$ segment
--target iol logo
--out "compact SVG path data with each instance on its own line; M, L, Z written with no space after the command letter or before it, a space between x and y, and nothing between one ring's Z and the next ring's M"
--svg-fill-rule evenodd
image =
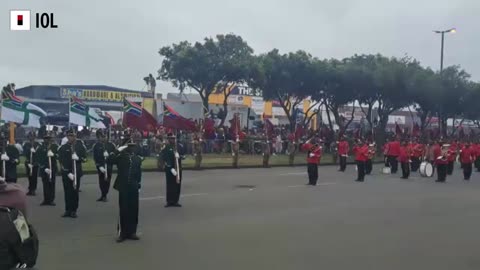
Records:
M27 31L31 30L31 10L10 10L10 29L13 31ZM54 22L54 13L35 13L35 28L59 28Z

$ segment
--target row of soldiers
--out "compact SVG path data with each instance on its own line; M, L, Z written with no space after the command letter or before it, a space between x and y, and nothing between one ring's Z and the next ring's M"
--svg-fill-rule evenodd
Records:
M0 135L0 140L4 142L1 158L3 162L1 177L8 182L17 182L17 169L22 151L25 158L25 166L29 180L28 191L28 196L36 196L37 182L38 177L42 178L43 190L43 199L42 206L55 206L56 175L61 174L64 192L65 206L64 218L77 218L77 211L79 207L79 195L83 170L82 164L87 161L87 150L84 143L76 137L74 130L69 130L66 135L67 141L60 146L54 142L52 137L49 133L43 137L43 142L38 142L33 133L29 134L28 141L21 147L6 144L6 138ZM100 197L97 201L106 203L111 183L114 165L117 165L117 175L113 188L119 192L119 203L120 215L118 227L118 242L122 242L127 239L138 240L136 233L138 220L139 191L141 187L141 165L144 158L140 155L140 147L133 142L129 133L124 134L121 144L117 146L108 140L108 136L100 130L96 132L98 141L93 148L93 156L98 174L98 180L100 191ZM182 166L181 162L184 158L183 146L176 143L176 137L172 134L168 134L167 138L168 142L161 150L161 154L165 169L167 192L167 202L165 207L182 207L179 203L182 177Z

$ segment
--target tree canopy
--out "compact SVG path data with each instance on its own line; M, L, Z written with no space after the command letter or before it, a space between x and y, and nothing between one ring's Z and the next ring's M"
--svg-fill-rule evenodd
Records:
M226 91L228 84L244 84L266 100L277 101L283 108L293 131L298 123L295 109L306 97L312 102L308 112L316 112L321 104L327 111L327 116L331 113L339 129L346 129L352 120L356 110L364 112L367 120L372 128L376 127L376 134L383 135L388 122L388 116L398 109L413 107L419 114L421 131L427 129L433 117L438 117L443 134L447 136L447 118L469 118L474 121L480 119L480 109L476 103L480 97L480 85L470 79L470 75L458 66L447 67L441 73L423 66L413 58L406 56L402 58L389 57L378 54L372 55L355 55L342 59L319 59L304 51L282 53L277 49L255 56L253 50L240 36L229 34L205 39L192 45L186 41L160 48L160 54L163 58L159 78L170 82L182 92L186 87L196 90L204 102L204 107L208 111L208 98L214 89L219 89L225 96L224 109L227 110L227 98L230 92ZM340 114L347 105L352 109L352 118L347 120ZM378 117L373 124L373 114ZM302 122L305 126L310 121L306 120ZM330 126L334 126L329 117Z

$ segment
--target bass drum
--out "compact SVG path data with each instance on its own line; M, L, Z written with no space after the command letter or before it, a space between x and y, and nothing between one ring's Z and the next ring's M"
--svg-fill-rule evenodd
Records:
M434 173L434 169L432 164L428 162L422 162L420 166L419 172L422 177L433 177Z

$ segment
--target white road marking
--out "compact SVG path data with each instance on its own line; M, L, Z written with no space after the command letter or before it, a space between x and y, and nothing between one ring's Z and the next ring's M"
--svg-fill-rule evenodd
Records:
M307 175L307 173L305 172L298 172L296 173L289 173L279 174L279 176L283 176L298 175Z
M163 199L167 197L163 196L155 196L153 197L148 197L140 198L141 201L145 201L152 200ZM196 193L192 194L187 194L181 195L182 199L184 197L186 197L201 196L208 195L208 193Z
M330 182L327 182L323 183L317 183L317 186L324 186L331 185L335 185L338 183ZM307 187L307 185L303 184L305 185L298 185L286 186L289 188L306 187Z

